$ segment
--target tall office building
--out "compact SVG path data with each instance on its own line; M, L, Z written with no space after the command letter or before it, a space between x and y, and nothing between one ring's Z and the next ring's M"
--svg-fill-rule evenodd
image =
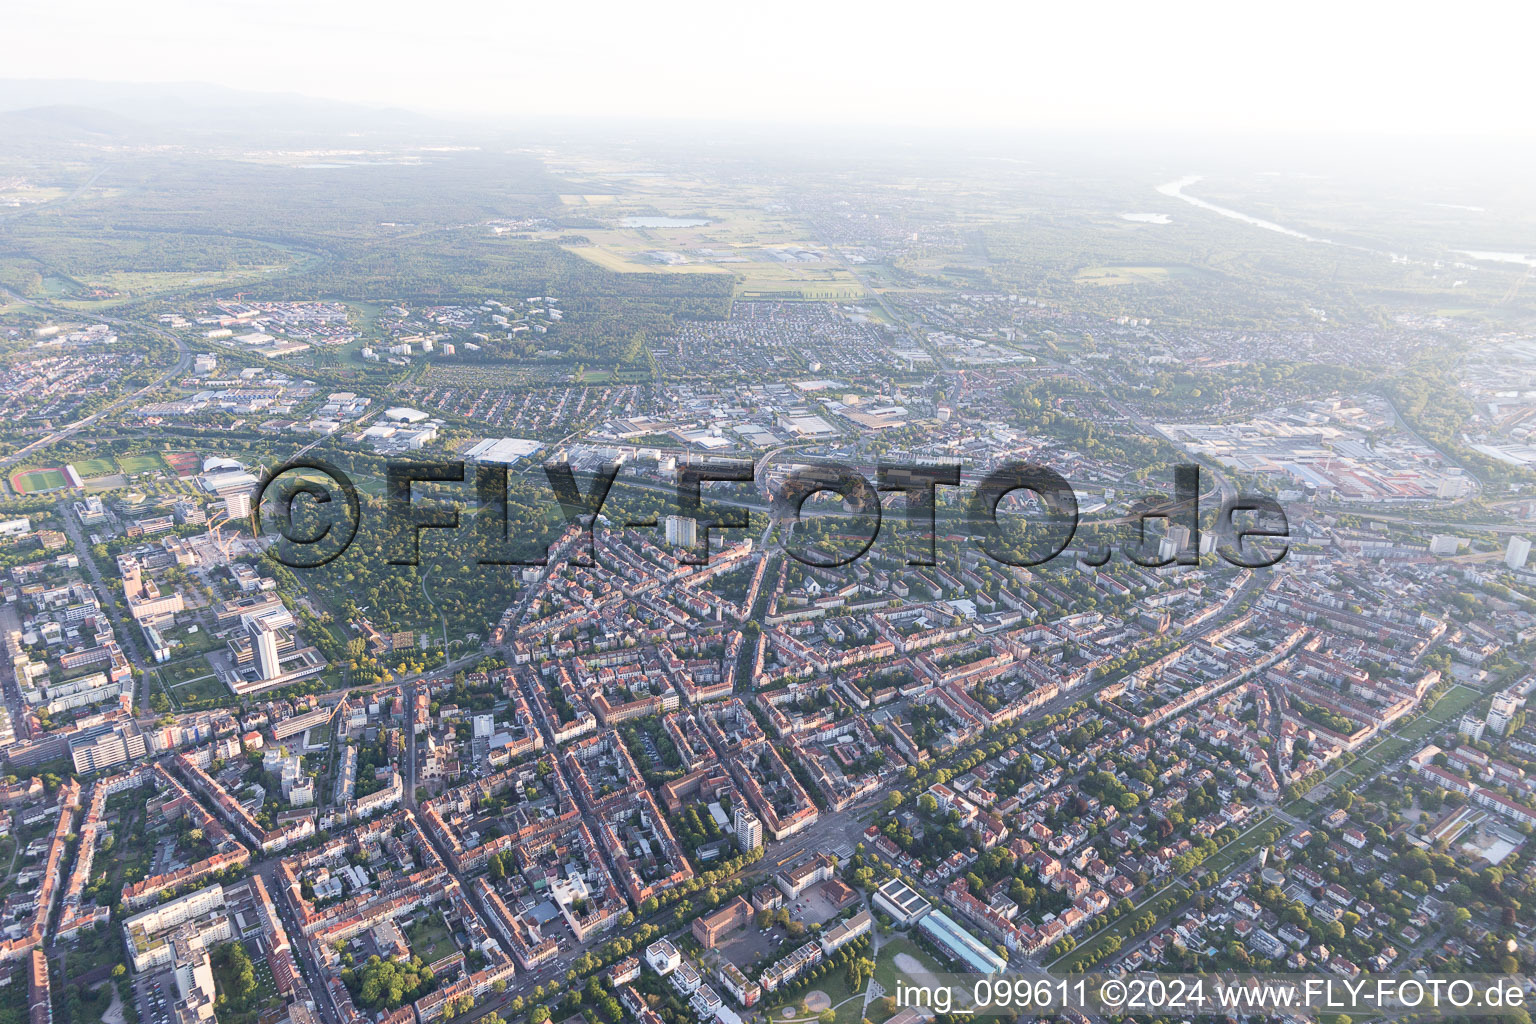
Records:
M1514 536L1510 539L1507 546L1505 558L1505 565L1512 570L1519 570L1525 566L1532 546L1531 541L1523 537Z
M758 818L743 806L736 806L734 814L734 821L737 845L744 852L750 852L762 845L762 827Z
M1436 555L1455 555L1461 548L1465 542L1465 538L1449 535L1433 534L1430 539L1429 548L1430 553Z
M263 617L249 620L248 629L259 677L264 680L276 678L280 673L278 627Z
M675 515L666 517L665 526L665 535L666 543L670 546L691 548L696 544L697 536L697 525L695 519Z
M223 501L226 514L230 520L237 521L242 520L250 515L252 495L250 493L241 491L228 494L224 496Z

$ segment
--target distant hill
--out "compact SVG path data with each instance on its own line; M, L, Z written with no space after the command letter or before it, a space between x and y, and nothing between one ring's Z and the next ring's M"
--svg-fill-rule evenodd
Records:
M379 108L284 93L249 92L203 83L111 83L66 79L0 79L0 118L32 135L38 126L52 127L65 135L135 138L178 131L221 134L331 134L337 132L420 132L447 127L427 116L392 108Z
M80 137L92 137L103 141L141 134L146 130L143 124L109 111L89 106L53 104L0 111L0 134L10 138L44 135L55 138Z

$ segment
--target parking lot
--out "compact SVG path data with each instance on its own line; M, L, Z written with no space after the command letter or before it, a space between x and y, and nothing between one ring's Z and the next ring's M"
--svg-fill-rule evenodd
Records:
M827 890L829 882L823 882L808 888L794 903L799 909L797 918L795 909L790 910L792 918L800 920L807 925L824 923L837 915L840 909Z
M173 1014L171 1007L175 997L175 987L173 975L168 970L142 974L135 980L133 988L141 1024L169 1024Z
M764 929L759 928L754 917L745 926L728 936L717 948L720 955L738 965L752 965L778 952L787 938L784 929L774 926ZM837 915L839 908L825 890L826 883L820 883L809 888L798 897L785 903L791 921L798 921L809 929L812 924L824 923Z

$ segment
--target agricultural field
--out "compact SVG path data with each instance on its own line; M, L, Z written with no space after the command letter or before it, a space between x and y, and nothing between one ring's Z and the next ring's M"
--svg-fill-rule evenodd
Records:
M612 248L593 246L566 246L568 251L604 269L619 273L726 273L725 269L709 264L667 264L654 261L636 253L631 253Z
M719 242L701 248L672 238L650 244L621 232L592 232L610 239L599 245L566 246L567 251L605 269L619 273L730 274L736 279L736 295L743 298L791 298L849 300L865 297L866 291L851 272L842 266L836 254L814 248L794 246L781 247L735 246L722 250ZM649 230L637 234L651 236L657 233Z
M817 266L796 265L788 266L771 263L753 264L740 278L738 296L745 299L760 298L791 298L840 301L861 299L867 296L867 291L849 271L838 266L825 264Z
M0 207L26 208L26 206L57 201L68 194L68 190L54 186L42 186L25 183L17 183L0 187Z
M608 169L583 164L571 170L605 192L561 194L562 206L573 214L597 223L556 228L538 235L601 268L617 273L730 274L735 278L737 297L838 300L858 299L867 293L843 263L842 256L814 239L807 224L781 208L771 190L748 188L723 189L717 184L680 175L635 176L610 174Z

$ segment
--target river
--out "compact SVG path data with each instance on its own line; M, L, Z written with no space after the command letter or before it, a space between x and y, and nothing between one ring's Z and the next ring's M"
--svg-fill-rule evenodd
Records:
M1332 245L1340 244L1331 240L1317 237L1282 225L1218 205L1186 193L1182 190L1204 179L1202 175L1191 175L1156 187L1156 191L1163 195L1181 200L1202 209L1261 228L1310 242Z

